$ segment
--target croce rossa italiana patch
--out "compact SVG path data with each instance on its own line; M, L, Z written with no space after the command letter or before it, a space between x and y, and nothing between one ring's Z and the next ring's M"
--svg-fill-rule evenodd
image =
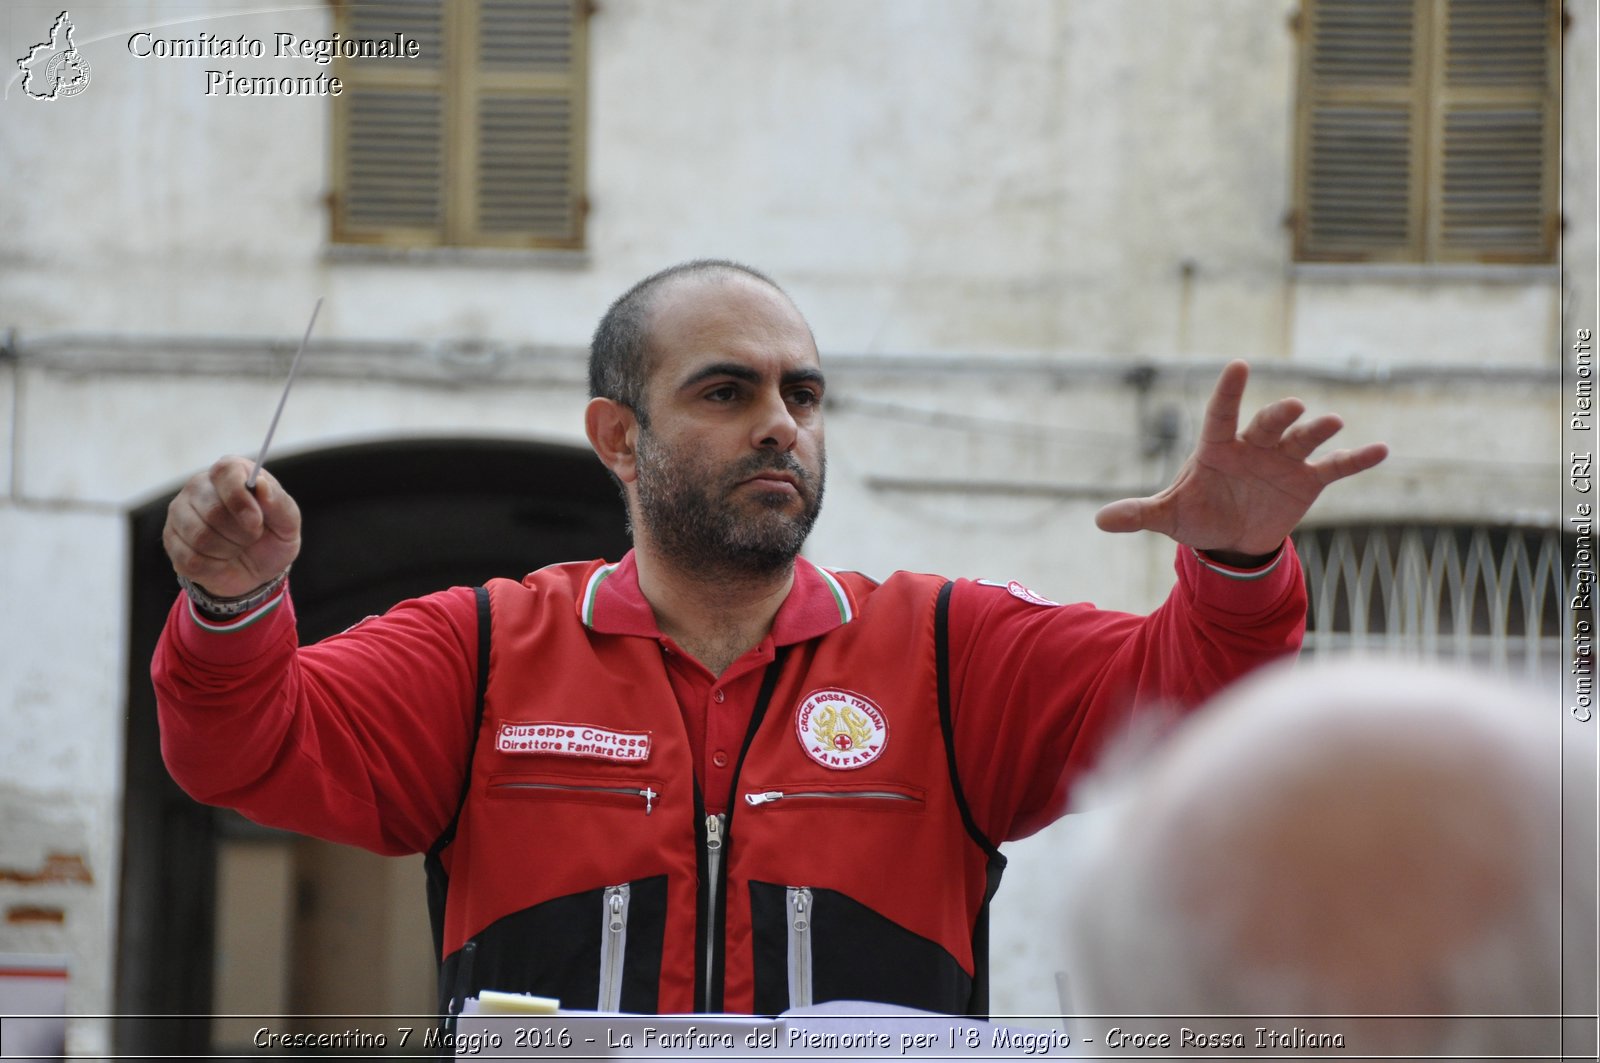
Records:
M840 689L820 689L807 694L796 710L796 733L801 746L810 758L825 767L838 770L856 769L871 763L883 753L888 737L888 725L884 713L872 700L860 694Z

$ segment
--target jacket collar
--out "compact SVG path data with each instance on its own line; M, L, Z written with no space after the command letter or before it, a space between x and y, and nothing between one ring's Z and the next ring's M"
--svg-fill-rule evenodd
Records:
M652 609L640 589L634 552L630 550L618 563L597 562L589 572L577 604L579 616L587 628L602 634L663 638ZM796 560L794 584L774 618L771 635L775 645L788 645L815 638L849 622L856 614L857 604L837 575L801 557Z

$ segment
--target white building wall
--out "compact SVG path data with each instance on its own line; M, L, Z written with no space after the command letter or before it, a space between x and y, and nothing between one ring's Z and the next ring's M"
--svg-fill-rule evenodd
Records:
M0 506L0 584L7 607L0 612L0 729L0 910L0 953L69 957L73 1007L86 1012L108 1011L110 958L117 895L125 667L125 520L117 508L69 503Z
M80 855L93 881L0 886L0 907L56 897L63 923L0 923L0 949L73 955L72 1008L90 1014L110 1007L125 679L125 515L224 452L254 450L312 301L326 296L313 350L279 432L278 453L408 435L486 435L581 443L582 349L607 301L653 268L701 254L741 258L774 273L809 315L835 384L829 504L809 551L822 562L882 574L898 567L1022 579L1049 596L1144 610L1170 585L1170 546L1153 538L1111 539L1092 531L1092 512L1120 487L1160 487L1183 453L1216 367L1237 355L1257 364L1249 403L1291 392L1347 415L1349 440L1388 439L1396 453L1380 471L1330 492L1313 517L1558 521L1559 355L1564 334L1594 320L1594 196L1567 197L1569 270L1392 270L1293 266L1288 250L1296 44L1290 0L682 0L605 0L591 26L589 249L574 254L394 254L327 246L328 110L324 100L204 97L205 67L285 74L316 72L307 63L133 58L128 34L326 35L331 15L314 6L246 16L226 0L74 3L71 7L94 83L81 97L44 104L22 98L12 78L0 118L0 332L15 330L0 371L0 591L15 606L0 615L0 800L8 806L0 869L33 869L52 846ZM1071 846L1048 840L1023 845L996 909L997 1011L1051 1008L1049 883ZM1566 175L1571 188L1594 188L1595 3L1568 0ZM1177 410L1182 438L1171 454L1142 457L1139 402L1121 373L1139 364L1157 369L1144 411ZM49 29L58 4L17 0L0 9L0 53L15 57Z

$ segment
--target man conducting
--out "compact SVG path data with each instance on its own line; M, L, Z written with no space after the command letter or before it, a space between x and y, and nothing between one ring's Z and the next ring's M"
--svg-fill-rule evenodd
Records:
M1069 785L1137 705L1193 706L1244 672L1297 649L1306 613L1303 580L1287 536L1325 485L1382 461L1381 443L1309 459L1341 426L1332 414L1301 422L1302 403L1285 398L1236 426L1247 367L1230 364L1209 401L1198 447L1167 491L1106 506L1096 520L1106 531L1156 530L1178 541L1177 587L1149 617L1057 605L1022 588L898 573L882 584L798 557L823 500L823 375L811 330L791 300L767 277L735 263L699 260L644 279L609 308L593 339L586 435L626 496L634 548L618 562L586 561L419 598L313 646L298 648L286 574L300 547L300 512L270 473L248 490L249 460L226 457L189 481L171 505L163 540L186 593L175 603L153 664L167 766L188 793L272 825L389 854L427 852L443 1011L483 988L555 996L567 1007L644 1012L770 1012L833 999L868 999L955 1014L987 1009L986 913L1004 862L996 845L1034 831L1063 812Z

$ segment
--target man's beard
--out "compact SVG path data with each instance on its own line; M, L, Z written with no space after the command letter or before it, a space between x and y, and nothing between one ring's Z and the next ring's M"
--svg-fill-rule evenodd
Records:
M825 478L825 455L814 476L789 452L759 451L721 474L694 461L681 451L658 447L648 431L641 431L637 443L637 475L638 521L656 547L687 574L734 579L770 577L787 570L798 555L821 509ZM783 471L794 475L801 505L798 514L793 512L794 500L786 492L756 493L751 498L734 498L743 482L764 471Z

